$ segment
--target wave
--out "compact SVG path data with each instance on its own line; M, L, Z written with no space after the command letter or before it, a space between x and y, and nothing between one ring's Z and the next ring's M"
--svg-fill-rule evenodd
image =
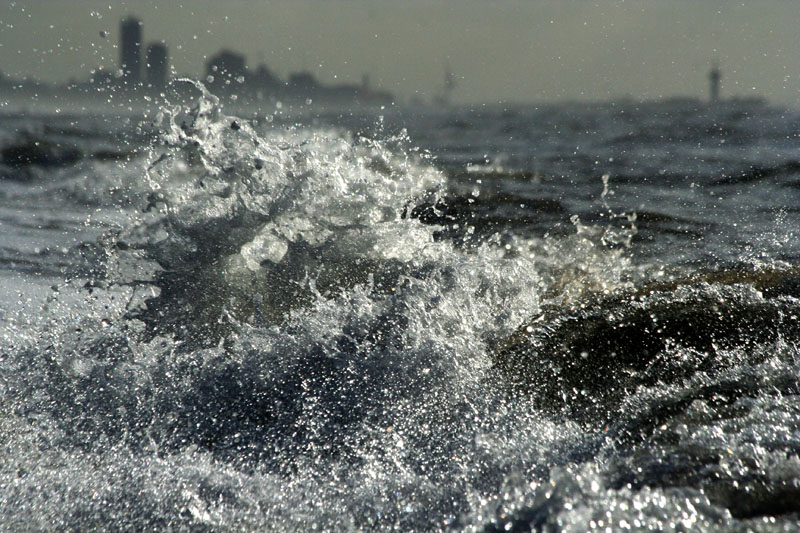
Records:
M797 176L800 172L800 161L790 160L773 166L752 166L748 169L732 175L724 175L711 183L715 186L740 185L760 182L763 180L789 176Z
M338 133L298 132L272 138L259 136L246 121L221 115L212 96L207 93L195 109L168 109L161 118L166 129L167 150L153 160L147 173L155 191L150 195L149 209L163 213L162 218L120 236L121 247L142 251L162 269L154 282L162 292L139 317L156 328L165 328L173 316L176 323L193 324L191 317L210 313L214 318L189 328L192 335L222 316L224 307L240 320L279 322L287 312L318 297L331 297L350 287L370 283L378 293L393 290L402 274L421 267L437 254L432 229L405 215L419 201L435 197L443 179L436 171L417 166L411 159L396 157L380 143L366 138L352 139Z
M528 237L486 229L482 239L464 240L474 228L473 204L445 191L446 178L401 137L377 140L321 128L259 129L255 123L226 115L200 84L197 105L166 107L160 118L161 140L130 166L117 162L126 181L139 170L129 225L78 247L82 270L73 281L51 286L41 312L7 316L1 333L15 342L0 349L0 496L7 505L2 526L77 529L108 526L205 530L528 530L570 527L688 527L737 530L760 526L761 515L788 528L796 522L797 422L797 276L793 268L734 268L661 283L663 268L631 261L637 217L607 208L608 179L602 192L603 224L590 225L573 216L569 229L556 236ZM559 215L563 205L544 204Z

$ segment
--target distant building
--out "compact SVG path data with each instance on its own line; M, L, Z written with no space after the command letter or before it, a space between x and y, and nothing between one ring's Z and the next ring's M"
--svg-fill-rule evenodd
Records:
M720 97L721 73L719 66L715 64L712 68L709 73L710 89L710 102L715 103L719 101Z
M101 68L98 68L92 72L92 75L89 81L93 86L97 88L106 87L110 87L114 82L114 78L112 73Z
M142 77L141 60L142 32L141 22L137 19L133 17L129 17L121 21L120 28L120 65L123 75L123 79L131 83L139 83Z
M247 76L246 60L244 55L228 50L221 50L218 54L210 58L206 65L206 71L210 87L218 89L227 86L234 82L244 81Z
M146 63L147 81L153 88L162 88L166 86L168 79L168 58L167 47L162 43L153 43L148 46Z
M313 74L309 72L298 72L289 74L288 83L289 88L299 96L307 96L314 92L319 86L319 84Z
M282 84L281 80L270 71L266 65L261 63L255 71L251 73L248 81L257 89L268 88L275 88Z

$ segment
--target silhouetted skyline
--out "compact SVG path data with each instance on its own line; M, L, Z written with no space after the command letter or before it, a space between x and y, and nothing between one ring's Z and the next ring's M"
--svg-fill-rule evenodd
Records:
M152 42L143 50L144 24L134 16L127 16L119 23L119 58L116 70L97 68L64 84L50 84L28 77L17 79L0 76L0 96L46 98L56 96L112 100L117 96L128 102L132 102L145 95L162 96L171 79L168 48L164 43ZM285 82L274 75L263 62L255 69L249 69L245 55L233 50L222 49L205 62L205 76L201 79L216 95L245 104L276 103L283 100L308 104L359 105L392 105L395 97L386 91L376 90L369 85L369 76L365 75L360 86L352 83L340 83L329 85L319 82L313 74L307 71L291 73ZM173 88L173 95L186 95L187 86Z
M743 2L677 0L670 2L601 0L590 2L507 0L501 3L482 0L403 0L350 0L340 3L321 0L230 1L224 4L207 0L186 0L180 3L78 0L69 3L21 0L1 6L0 72L15 77L28 75L41 80L62 82L99 67L117 69L119 20L134 13L146 27L143 45L157 39L169 48L169 59L176 75L203 77L206 61L224 48L243 54L254 71L264 63L272 74L286 80L292 72L306 72L327 85L370 77L371 84L409 99L418 96L429 101L442 92L444 65L449 65L458 87L451 94L455 102L543 101L565 99L612 99L627 95L641 100L678 96L707 98L709 69L716 58L724 74L724 97L763 96L773 101L796 105L800 94L800 41L796 37L796 20L800 19L800 4L781 0Z

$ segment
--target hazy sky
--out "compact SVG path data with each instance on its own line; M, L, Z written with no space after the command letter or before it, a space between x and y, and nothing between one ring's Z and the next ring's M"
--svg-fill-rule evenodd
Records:
M372 83L406 98L416 93L427 99L441 89L445 64L449 64L459 83L453 98L460 102L537 101L560 99L606 99L629 95L637 99L671 96L707 96L707 69L718 59L723 72L723 95L758 95L793 107L800 104L800 3L796 0L759 0L744 2L712 0L271 0L184 1L0 0L0 72L15 76L28 75L49 81L86 78L91 68L117 68L119 19L131 13L143 21L145 42L162 41L167 44L175 73L201 76L205 59L223 46L242 51L251 67L263 62L283 78L290 71L309 70L325 81L360 82L363 73L370 73Z

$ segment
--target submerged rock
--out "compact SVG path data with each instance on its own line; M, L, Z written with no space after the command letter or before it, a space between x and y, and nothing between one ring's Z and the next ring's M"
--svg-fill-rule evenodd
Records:
M800 333L800 277L795 269L755 273L726 272L697 276L678 282L650 286L637 291L595 297L567 306L545 306L541 312L521 327L494 352L494 364L514 392L528 393L542 409L578 417L608 417L623 399L638 387L679 382L701 371L712 372L741 362L730 356L731 349L742 348L736 352L753 365L761 352L750 348Z

